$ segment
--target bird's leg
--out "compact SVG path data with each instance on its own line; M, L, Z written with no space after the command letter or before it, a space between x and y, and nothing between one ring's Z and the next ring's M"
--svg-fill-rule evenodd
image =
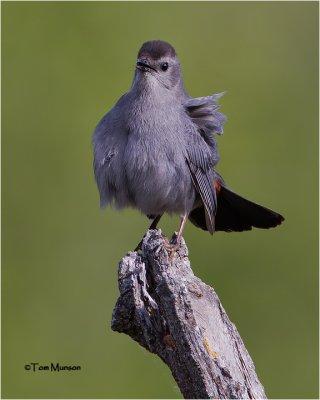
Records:
M159 222L162 216L162 214L161 214L157 216L156 216L153 220L149 228L149 230L151 230L156 229L157 225Z
M151 230L156 229L157 225L159 222L162 216L162 214L161 214L157 216L153 219L153 220L149 228L149 230ZM141 250L143 239L145 235L144 235L142 239L136 247L134 251L136 251Z
M175 251L177 251L180 246L182 236L185 225L187 221L188 215L187 213L182 216L181 217L179 230L177 235L174 234L170 242L167 243L165 247L171 258Z
M189 214L185 214L181 217L179 231L178 230L178 235L173 237L172 240L173 242L179 246L180 246L180 244L184 228L187 221L188 215Z

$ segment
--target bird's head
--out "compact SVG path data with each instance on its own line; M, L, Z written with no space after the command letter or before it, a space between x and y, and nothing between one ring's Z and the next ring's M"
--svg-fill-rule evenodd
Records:
M139 51L136 64L136 78L141 82L150 83L154 85L159 85L169 90L174 89L179 84L181 79L180 68L180 64L174 48L169 43L158 40L150 41L144 43Z

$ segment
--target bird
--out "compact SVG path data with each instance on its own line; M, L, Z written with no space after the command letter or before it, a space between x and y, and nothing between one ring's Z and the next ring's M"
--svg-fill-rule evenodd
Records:
M100 196L100 206L103 208L109 205L119 209L129 207L137 209L152 221L149 229L155 229L164 213L180 216L180 227L167 246L174 252L180 244L187 219L197 227L212 234L219 231L230 232L241 232L257 228L265 229L279 226L284 220L283 216L272 210L244 198L230 189L216 169L219 159L216 136L222 134L226 118L220 110L219 100L224 93L216 93L208 96L193 98L187 92L184 86L179 59L173 45L161 40L153 40L144 42L138 53L131 89L121 97L110 111L105 114L96 127L93 134L93 169Z

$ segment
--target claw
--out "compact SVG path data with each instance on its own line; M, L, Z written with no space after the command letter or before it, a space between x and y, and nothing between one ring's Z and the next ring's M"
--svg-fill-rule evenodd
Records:
M170 241L170 242L166 239L164 246L169 256L169 259L172 260L174 256L174 255L180 247L180 240L176 240L178 239L175 233Z

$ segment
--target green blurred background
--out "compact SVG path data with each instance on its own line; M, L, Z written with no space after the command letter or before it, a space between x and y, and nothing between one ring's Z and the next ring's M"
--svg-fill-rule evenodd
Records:
M2 281L2 396L8 398L171 398L182 397L168 369L156 356L150 354L126 336L112 332L110 328L111 313L117 297L117 263L127 251L134 248L147 227L147 220L134 210L100 212L92 168L91 134L99 119L130 86L137 52L142 42L152 39L165 39L175 46L181 59L186 87L191 95L199 96L227 90L221 108L229 118L224 135L219 141L221 159L219 170L233 189L254 200L281 212L287 220L279 229L235 234L218 233L212 237L188 224L185 234L194 271L202 279L215 287L230 317L235 323L253 359L268 396L275 398L318 398L318 270L317 263L318 183L317 174L318 124L318 6L316 2L119 3L97 2L4 2L2 6L2 212L3 224L2 246L3 256ZM81 372L27 372L23 365L32 362L48 363L52 361L82 365ZM178 219L166 217L159 225L169 236L177 227Z

